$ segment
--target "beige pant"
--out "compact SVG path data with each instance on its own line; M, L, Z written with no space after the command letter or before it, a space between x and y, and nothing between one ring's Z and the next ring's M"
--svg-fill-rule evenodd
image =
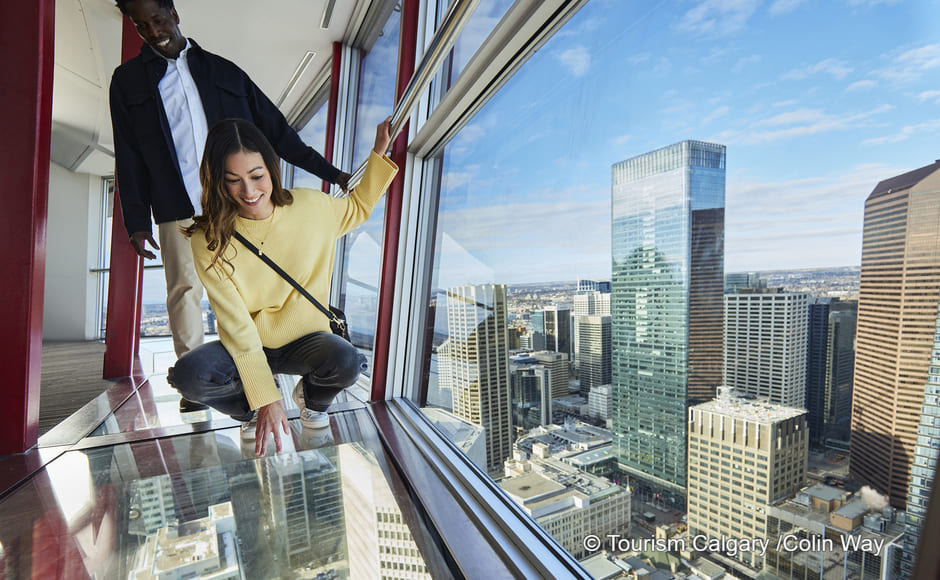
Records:
M189 239L180 232L180 228L186 227L193 223L191 219L158 224L158 234L166 281L168 319L177 358L202 344L204 335L201 303L203 287L196 273Z

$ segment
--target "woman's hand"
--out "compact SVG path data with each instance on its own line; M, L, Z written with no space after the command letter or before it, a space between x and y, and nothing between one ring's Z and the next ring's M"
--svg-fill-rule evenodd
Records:
M256 456L263 456L267 449L267 436L270 432L274 436L276 452L280 453L282 449L282 445L281 434L278 428L279 426L284 434L289 434L289 428L288 419L284 410L283 403L279 400L259 408L257 412L256 441L255 450Z
M390 131L391 129L391 116L389 116L377 126L375 142L373 150L378 156L384 156L388 150L391 139Z

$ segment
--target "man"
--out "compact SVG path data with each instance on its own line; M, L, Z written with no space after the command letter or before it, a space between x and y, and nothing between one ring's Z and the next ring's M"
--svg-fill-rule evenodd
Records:
M161 249L166 279L169 323L177 358L203 343L201 301L203 289L195 273L189 242L179 231L190 224L192 216L201 209L200 163L207 131L215 122L227 118L243 118L257 125L283 159L345 189L350 176L328 163L321 155L302 142L281 113L241 69L229 61L204 50L180 33L178 15L172 0L117 0L118 9L130 18L144 42L140 54L121 65L113 74L110 90L110 104L115 148L117 185L129 239L137 254L151 260L157 256L146 245ZM183 399L180 404L181 412L205 408ZM158 226L159 244L155 241L151 227L151 211Z

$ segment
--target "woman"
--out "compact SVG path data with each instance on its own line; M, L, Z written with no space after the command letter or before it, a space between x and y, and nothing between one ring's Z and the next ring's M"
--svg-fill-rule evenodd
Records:
M202 211L188 231L197 272L204 285L216 318L220 340L205 344L183 355L169 371L168 382L188 400L204 403L242 422L243 439L255 438L255 454L266 453L268 434L273 434L277 452L281 451L281 433L289 433L287 416L272 373L303 375L292 396L301 408L301 424L306 428L328 427L329 419L324 412L338 393L355 382L365 359L350 343L331 332L327 318L285 280L232 236L237 231L290 275L325 306L328 302L336 240L366 220L398 170L385 154L390 142L390 117L378 125L374 145L363 178L348 197L334 198L309 189L286 190L281 187L278 157L261 132L249 121L230 119L216 123L208 133L199 177L203 188Z

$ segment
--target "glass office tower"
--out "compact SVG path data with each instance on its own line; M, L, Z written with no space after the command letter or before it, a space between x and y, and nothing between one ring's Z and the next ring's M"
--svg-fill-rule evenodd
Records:
M712 399L721 380L722 349L725 176L725 146L697 141L684 141L615 164L612 168L612 341L613 429L619 464L626 473L657 490L667 492L666 499L683 502L686 483L686 412L688 405Z
M906 511L906 528L904 540L904 554L902 562L903 578L909 578L912 573L921 530L926 514L935 474L940 445L940 315L938 315L931 359L925 390L912 463Z

